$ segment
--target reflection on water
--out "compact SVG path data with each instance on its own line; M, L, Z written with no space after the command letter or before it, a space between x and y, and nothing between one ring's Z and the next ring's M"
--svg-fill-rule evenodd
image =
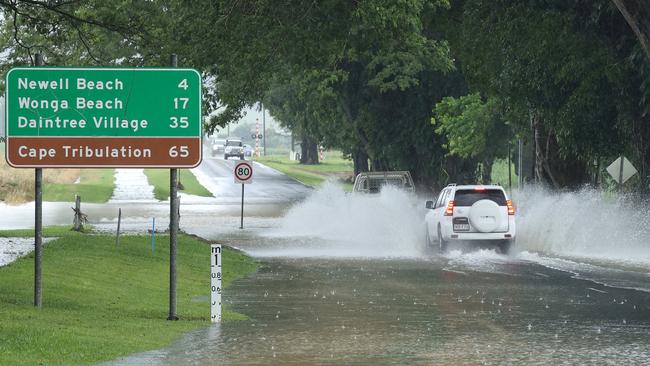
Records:
M475 272L470 268L443 269L449 264L445 258L431 258L427 260L360 260L272 259L254 276L237 282L224 293L230 307L253 317L248 321L226 323L192 333L168 349L133 356L114 364L214 365L235 364L451 364L620 364L642 364L650 362L649 297L644 293L598 287L592 283L572 280L566 274L523 262L495 263L499 273Z
M542 230L540 208L530 204L520 231L524 241L512 256L501 255L490 249L470 252L452 251L443 256L433 255L422 250L422 215L414 198L396 190L373 196L348 195L330 185L284 214L288 207L260 206L245 222L246 230L238 230L237 205L219 214L202 214L198 206L181 219L187 231L240 248L264 261L263 267L254 275L236 282L223 292L228 306L251 317L249 321L229 322L190 333L168 348L132 356L109 364L197 365L340 364L543 365L650 364L650 293L609 287L573 277L587 274L590 279L606 277L601 283L641 282L647 273L623 271L552 257L553 250L540 249L541 254L523 250L533 250L541 238L560 238L532 230ZM577 248L576 243L558 243L568 248ZM642 251L641 245L627 245ZM598 250L602 242L589 248Z

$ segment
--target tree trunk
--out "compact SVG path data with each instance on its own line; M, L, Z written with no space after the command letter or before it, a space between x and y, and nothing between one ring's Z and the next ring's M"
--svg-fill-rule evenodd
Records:
M534 112L531 117L531 122L535 136L535 177L537 182L543 183L547 184L556 189L563 188L578 188L590 182L589 168L587 163L577 158L565 158L560 155L557 140L552 130L544 125L542 116Z
M632 133L633 156L636 160L635 165L639 173L640 180L638 190L642 193L650 193L650 118L638 116L633 120L632 127L633 135Z
M478 161L471 159L466 159L455 156L449 156L444 159L443 166L443 170L448 177L446 181L441 181L439 186L443 187L450 183L463 184L476 184L476 168Z
M303 134L302 138L301 147L300 164L305 164L309 165L314 164L319 164L318 144L313 139L305 134Z
M492 183L492 181L491 174L494 161L493 159L487 159L482 162L481 167L480 177L477 177L482 184L488 184Z
M623 16L635 34L647 56L650 60L650 2L647 0L612 0Z
M545 182L544 175L544 168L543 163L545 154L543 152L543 144L541 136L543 132L543 125L540 118L538 114L533 112L531 119L532 126L534 135L535 157L534 171L535 181L539 183L541 182Z
M355 178L359 173L369 171L368 159L368 155L362 148L357 148L355 152L352 153L352 156L354 168L354 174Z
M390 170L387 163L384 159L378 159L376 158L371 160L371 171L375 172L376 171L385 171Z

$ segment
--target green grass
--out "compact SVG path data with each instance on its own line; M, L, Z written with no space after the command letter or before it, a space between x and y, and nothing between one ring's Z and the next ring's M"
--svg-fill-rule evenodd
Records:
M154 186L154 195L157 200L165 200L169 199L170 191L169 193L170 184L169 169L145 169L144 172L148 179L150 184ZM191 171L183 169L178 169L179 177L184 189L178 191L185 193L199 196L210 197L214 197L206 188L201 185Z
M43 237L60 237L72 234L73 235L78 234L72 231L72 225L59 225L55 226L48 226L43 228ZM0 237L32 237L34 234L34 229L18 229L14 230L0 230ZM87 233L92 231L92 226L84 225L84 232Z
M65 202L67 201L74 202L76 194L81 197L82 202L93 203L105 203L111 198L114 188L114 169L82 169L80 175L80 184L57 184L49 183L43 185L43 197L44 201L59 202Z
M508 187L508 163L507 159L499 159L494 162L491 173L492 181L487 183L496 183L507 189ZM512 188L517 190L518 186L518 177L515 173L515 167L514 163L511 164L512 184Z
M33 254L0 269L0 365L78 365L91 364L138 352L164 347L187 331L209 326L209 246L205 241L185 235L179 235L177 267L178 290L177 311L181 320L172 322L166 320L168 313L169 255L168 236L157 236L155 253L151 255L151 244L149 236L123 236L117 248L113 236L81 234L57 228L46 228L46 232L61 234L60 238L45 245L43 253L43 305L41 309L33 308ZM233 249L224 248L223 275L225 288L235 279L254 271L258 267L251 259ZM246 318L227 309L222 316L225 321Z
M306 185L315 187L330 179L337 179L342 181L349 180L353 173L353 165L352 161L343 158L340 153L336 152L327 153L323 162L313 165L302 165L298 162L289 160L288 154L265 156L259 158L255 158L256 161L271 167L297 180ZM351 183L344 183L344 186L351 188Z

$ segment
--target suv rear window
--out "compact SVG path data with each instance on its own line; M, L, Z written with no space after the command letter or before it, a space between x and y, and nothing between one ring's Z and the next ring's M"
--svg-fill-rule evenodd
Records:
M242 142L241 141L233 140L229 140L228 142L227 140L227 145L225 146L242 146Z
M454 206L472 206L476 202L480 200L487 199L491 200L495 202L500 206L506 206L506 199L504 194L502 190L498 189L474 190L462 189L456 191L454 199Z

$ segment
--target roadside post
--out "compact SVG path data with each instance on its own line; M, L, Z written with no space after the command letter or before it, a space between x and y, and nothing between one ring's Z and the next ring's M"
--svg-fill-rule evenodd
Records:
M243 229L244 205L244 185L252 183L253 177L253 164L246 162L240 162L235 165L234 170L234 179L236 184L241 184L242 188L241 210L241 214L240 229Z
M74 213L73 223L73 227L75 231L80 231L81 229L81 210L80 205L81 207L80 197L79 195L75 195L75 208L73 209Z
M119 246L120 227L121 225L121 208L118 208L118 218L116 236L116 246Z
M221 322L222 304L221 298L222 280L222 249L220 244L212 244L211 249L211 322L216 323Z
M154 255L155 247L155 217L153 217L152 220L151 239L151 253L152 257Z
M6 135L5 158L10 166L16 168L35 168L35 275L34 306L41 307L42 209L42 168L160 168L171 169L170 176L170 221L170 241L175 242L178 228L178 206L176 181L178 168L195 168L202 160L202 105L201 74L195 70L178 68L43 67L42 55L37 55L34 67L16 67L6 72L5 117ZM175 244L170 249L170 319L176 319L175 286ZM176 56L172 62L176 66Z

